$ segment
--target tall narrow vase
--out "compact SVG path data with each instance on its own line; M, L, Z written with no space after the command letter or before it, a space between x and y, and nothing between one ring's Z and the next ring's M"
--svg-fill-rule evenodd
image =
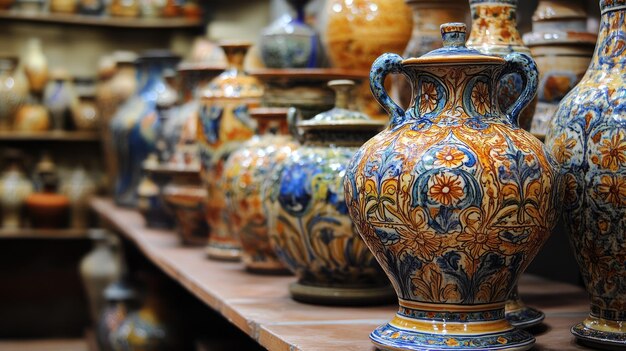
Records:
M546 139L546 146L551 150L561 167L565 197L563 204L564 220L569 227L569 235L591 302L590 314L587 319L572 328L572 333L580 340L600 347L604 345L619 349L626 349L626 252L626 70L626 0L600 0L602 16L596 49L589 68L580 83L562 100L550 126Z
M210 258L225 260L239 260L241 253L241 245L232 233L228 219L223 177L224 164L231 153L254 135L255 123L250 117L248 111L250 107L258 106L263 92L262 86L257 79L246 74L243 70L243 60L251 44L232 42L220 45L224 50L228 60L229 66L226 70L202 89L197 132L201 167L201 175L208 191L208 200L205 207L207 220L210 230L210 235L207 253Z
M517 27L517 12L518 0L469 0L472 18L472 28L467 43L468 48L475 49L485 54L503 57L512 52L531 54L529 48L525 46ZM498 95L498 102L503 111L510 107L522 93L523 87L523 81L521 75L514 73L507 75L501 80ZM526 130L530 129L537 101L533 100L523 111L519 118L519 126Z

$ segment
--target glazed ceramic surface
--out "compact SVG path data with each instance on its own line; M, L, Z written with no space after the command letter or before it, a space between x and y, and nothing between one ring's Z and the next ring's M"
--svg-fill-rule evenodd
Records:
M44 90L43 103L50 113L53 130L63 130L67 128L69 122L72 117L72 106L78 105L78 97L69 76L67 72L53 72Z
M228 208L228 217L233 232L240 240L243 248L242 259L248 271L259 273L281 273L286 270L285 266L279 261L270 245L266 215L263 208L263 198L262 187L269 179L271 172L283 162L291 153L297 144L289 134L287 123L287 109L255 109L250 113L259 125L259 134L245 143L229 157L224 170L226 196Z
M9 165L0 178L0 204L2 211L2 228L19 228L22 224L22 214L25 199L33 192L33 185L24 174L18 162Z
M89 200L97 192L96 185L90 176L84 168L75 168L62 182L60 191L69 198L71 206L71 213L70 226L73 228L86 228L90 225L88 219L89 213Z
M525 54L513 53L504 58L482 55L477 51L465 48L465 24L447 24L442 26L444 47L421 57L403 60L397 54L382 55L374 64L371 71L372 92L389 113L392 121L389 127L369 141L357 152L347 170L345 180L347 206L356 228L387 273L399 297L400 309L393 321L376 329L370 337L382 350L499 349L529 349L535 340L530 334L514 329L504 318L505 301L520 275L537 253L556 223L559 202L558 175L555 163L540 141L517 125L517 115L535 96L537 84L537 72L533 60ZM389 98L381 83L389 72L402 73L411 78L416 102L405 112ZM496 87L501 77L510 72L519 72L526 84L522 95L507 113L500 112Z
M111 0L109 7L109 13L111 16L126 17L137 17L141 14L141 10L140 1L142 0Z
M16 131L39 132L49 130L51 126L50 119L47 109L41 105L27 102L19 108L15 115L12 128Z
M208 243L209 233L210 232L205 218L205 205L207 197L207 191L200 179L198 168L192 168L186 167L172 172L172 181L165 186L163 190L163 198L167 206L173 214L176 222L176 227L181 243L188 246L204 246Z
M224 165L229 156L245 141L249 139L254 135L255 125L248 112L249 107L258 106L263 93L263 89L259 81L243 72L243 64L244 58L250 45L243 43L231 43L222 46L229 60L229 68L212 81L202 90L198 124L198 143L201 165L201 175L207 187L208 199L206 206L206 215L210 233L209 244L207 250L209 257L226 260L238 260L240 256L240 243L234 236L229 226L223 178Z
M129 282L123 279L111 284L104 290L103 298L105 299L105 306L99 315L100 316L96 327L96 336L98 341L98 345L102 351L113 351L113 338L119 328L130 312L137 308L137 293Z
M48 79L48 64L47 59L43 53L41 42L39 39L33 38L27 41L24 52L22 56L22 62L25 73L29 83L29 87L30 91L37 94L42 93Z
M296 17L292 17L286 14L278 19L267 28L262 31L260 45L262 59L266 67L271 68L310 68L319 67L322 60L322 50L319 36L313 28L306 24L304 7L308 1L298 0L290 0L290 2L296 12Z
M10 129L15 114L25 101L28 95L28 89L27 82L19 78L16 71L18 61L16 57L0 57L0 130L6 130Z
M165 91L165 83L162 76L164 70L168 68L173 69L177 63L179 58L168 52L158 51L152 51L145 54L138 60L139 72L138 80L143 83L134 96L128 99L117 111L110 123L110 130L118 166L114 195L114 199L119 206L136 207L137 199L136 189L142 177L142 163L150 153L155 151L155 146L158 128L157 105L159 93Z
M269 195L265 198L269 227L270 241L276 253L286 266L298 276L298 282L289 286L292 297L301 301L325 304L366 304L387 301L390 296L388 283L375 260L363 242L353 230L353 224L348 215L343 193L342 179L348 162L363 141L375 134L383 125L370 120L367 116L347 109L347 94L343 91L336 108L318 115L311 120L300 122L299 126L304 132L304 145L292 153L273 174L270 182L266 184Z
M472 16L472 29L466 45L485 54L503 57L508 54L514 52L524 53L530 55L530 50L525 46L521 36L517 29L517 0L469 0ZM509 108L519 97L523 90L523 82L521 76L516 73L505 75L500 84L499 93L499 103L502 110ZM526 130L530 129L535 110L536 101L533 101L524 109L519 118L519 125Z
M569 235L591 302L591 315L582 323L573 328L573 333L580 339L601 344L611 344L626 348L626 269L624 265L626 250L626 242L624 238L624 221L626 217L626 147L624 143L626 132L625 122L626 92L624 66L626 62L624 39L626 35L626 0L601 0L602 17L597 45L590 67L580 83L562 100L550 126L545 145L551 150L561 167L565 197L563 204L565 221L569 227Z
M441 47L441 37L439 28L441 23L462 22L468 17L469 8L466 0L439 1L435 0L404 0L411 8L413 15L413 28L411 37L404 51L403 57L418 57L433 50ZM394 82L394 87L398 95L401 106L408 107L411 102L412 94L410 85L402 77L398 77Z
M159 163L155 154L150 154L143 164L144 176L137 189L138 199L137 208L144 218L146 226L150 228L163 228L168 229L174 227L174 216L169 210L164 201L163 192L165 185L172 180L172 174L169 166Z

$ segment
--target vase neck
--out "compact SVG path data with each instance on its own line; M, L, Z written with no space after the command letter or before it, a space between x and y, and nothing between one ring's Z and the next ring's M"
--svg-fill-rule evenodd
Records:
M244 64L244 60L247 52L250 46L244 45L223 45L222 48L224 51L228 64L228 71L235 72L243 72Z
M591 63L590 70L602 70L623 69L626 62L626 43L623 38L626 34L626 0L621 0L611 1L612 5L607 5L608 1L602 0L601 5L602 14L599 33L596 47L593 58Z
M470 0L472 20L472 29L467 44L468 47L478 49L486 53L495 54L505 54L513 51L520 52L531 52L525 46L521 36L517 28L517 0Z

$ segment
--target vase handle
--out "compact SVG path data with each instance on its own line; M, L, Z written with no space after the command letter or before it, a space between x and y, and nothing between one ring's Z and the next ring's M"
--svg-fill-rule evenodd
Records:
M535 62L528 54L515 52L505 56L506 64L498 79L498 83L506 74L518 73L522 79L524 88L521 94L518 98L505 112L507 118L513 126L519 127L519 117L522 111L530 104L537 94L538 82L538 70Z
M392 126L396 126L403 122L405 114L405 111L392 100L385 89L384 82L388 74L393 73L404 73L402 65L402 57L396 54L386 53L376 59L372 65L370 72L370 89L374 97L390 116L391 124Z

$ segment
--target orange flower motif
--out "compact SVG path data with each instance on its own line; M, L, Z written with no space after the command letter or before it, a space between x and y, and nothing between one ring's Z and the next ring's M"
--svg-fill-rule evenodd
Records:
M457 176L450 174L437 174L429 182L430 184L429 195L436 201L445 206L447 206L457 203L464 195L462 180Z
M602 145L598 148L601 155L601 167L607 169L614 171L619 170L619 167L626 165L626 137L625 139L624 134L621 130L618 134L612 136L610 140L603 140Z
M490 102L489 89L486 83L482 82L478 82L472 90L471 97L472 102L477 113L484 115L487 113L490 106Z
M609 175L605 175L600 178L600 183L597 187L597 191L601 198L607 202L617 206L626 205L626 181L622 178L617 176Z
M434 111L437 106L438 102L438 95L436 89L435 83L425 82L422 86L422 92L420 97L420 101L419 110L421 114L425 114Z
M567 161L571 158L573 154L571 150L576 144L575 140L571 138L567 138L567 134L563 134L557 138L554 143L553 148L553 154L557 162L561 163L565 163Z
M437 166L450 167L456 167L461 166L466 156L463 152L454 147L449 146L445 146L434 155L436 159L433 163Z
M478 258L487 251L497 250L502 242L497 235L490 235L490 233L486 233L480 226L481 216L478 212L472 210L462 221L464 225L462 233L457 238L463 248L468 250L467 252L474 258Z

